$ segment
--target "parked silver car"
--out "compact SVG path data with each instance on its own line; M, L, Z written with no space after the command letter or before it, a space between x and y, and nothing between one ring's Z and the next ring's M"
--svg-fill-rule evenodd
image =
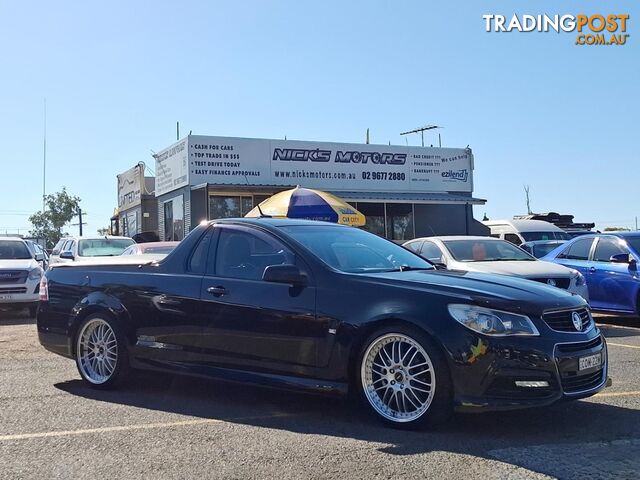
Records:
M16 309L28 308L31 316L35 316L39 299L39 286L43 271L35 256L28 247L26 242L20 238L6 237L0 239L0 307Z
M64 242L56 254L57 244L52 253L50 260L50 264L78 261L100 257L120 256L127 248L135 243L132 238L119 236L92 236L90 237L68 237L64 239Z
M443 236L413 239L403 245L441 268L449 270L481 272L512 276L545 283L552 286L564 289L581 296L588 301L588 291L585 280L582 274L576 270L548 262L540 261L520 248L505 240L490 237L470 236Z

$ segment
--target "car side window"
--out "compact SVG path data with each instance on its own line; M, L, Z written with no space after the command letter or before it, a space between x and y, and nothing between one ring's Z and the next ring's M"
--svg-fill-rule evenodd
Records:
M629 254L629 250L616 238L605 238L601 237L597 243L594 255L594 260L600 262L610 262L610 257L614 255L621 254Z
M189 259L189 271L196 273L205 274L206 266L210 243L213 236L214 228L210 226L206 233L199 240Z
M587 239L581 239L576 241L570 245L564 250L561 253L557 258L561 258L571 260L588 260L591 247L593 241L592 237Z
M63 245L60 251L62 252L70 250L72 242L71 240L67 240Z
M64 240L59 240L51 252L52 255L57 255L60 253L61 249L61 248L65 242Z
M424 242L416 241L414 242L412 242L406 245L407 248L414 252L419 254L421 250L421 248Z
M443 260L442 253L439 247L434 243L429 241L425 241L421 252L421 256L427 259L433 263L444 263Z
M258 230L239 228L221 228L219 237L215 263L215 276L253 280L261 280L266 267L271 265L286 264L295 264L295 255L277 239L266 233Z
M504 239L516 245L520 245L522 242L520 238L515 234L507 233L506 235L505 233Z

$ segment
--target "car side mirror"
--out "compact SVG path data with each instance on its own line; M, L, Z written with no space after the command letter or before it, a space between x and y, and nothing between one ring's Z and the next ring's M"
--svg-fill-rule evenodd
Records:
M262 279L267 282L288 284L295 286L305 286L308 282L307 275L302 272L298 266L290 264L281 264L279 265L272 265L265 268Z
M635 264L635 261L631 255L623 253L619 254L613 255L610 258L610 262L615 263L628 263L628 264L632 263L632 260Z
M35 258L36 261L41 262L39 261L44 261L44 255L40 253L36 253L34 258Z
M60 253L59 258L63 259L74 260L75 257L71 251L65 251Z

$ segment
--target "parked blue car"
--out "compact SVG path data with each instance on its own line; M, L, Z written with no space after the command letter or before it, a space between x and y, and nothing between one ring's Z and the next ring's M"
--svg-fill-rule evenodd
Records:
M622 232L613 234L609 233L579 236L569 241L540 259L571 267L581 272L585 277L589 292L589 302L594 310L616 313L627 313L640 315L640 274L638 270L638 262L640 258L640 232Z

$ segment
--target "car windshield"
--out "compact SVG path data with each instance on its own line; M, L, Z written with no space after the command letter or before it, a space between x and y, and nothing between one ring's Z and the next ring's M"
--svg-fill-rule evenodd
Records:
M446 247L455 260L462 262L501 261L536 261L534 258L519 248L507 241L499 240L469 239L459 240L447 240L443 242Z
M338 270L350 273L364 273L390 271L402 271L414 269L426 269L430 270L434 268L430 263L396 244L371 233L354 228L321 225L315 226L305 225L279 227L308 249L325 263Z
M29 259L33 257L27 246L24 242L20 241L10 240L0 240L0 259L6 260L9 259Z
M568 240L572 238L569 234L565 232L545 231L540 231L538 232L520 232L520 235L524 238L526 242L540 240Z
M78 255L84 257L117 256L121 255L125 249L135 242L131 239L117 239L102 238L98 239L84 239L79 241L78 246Z

